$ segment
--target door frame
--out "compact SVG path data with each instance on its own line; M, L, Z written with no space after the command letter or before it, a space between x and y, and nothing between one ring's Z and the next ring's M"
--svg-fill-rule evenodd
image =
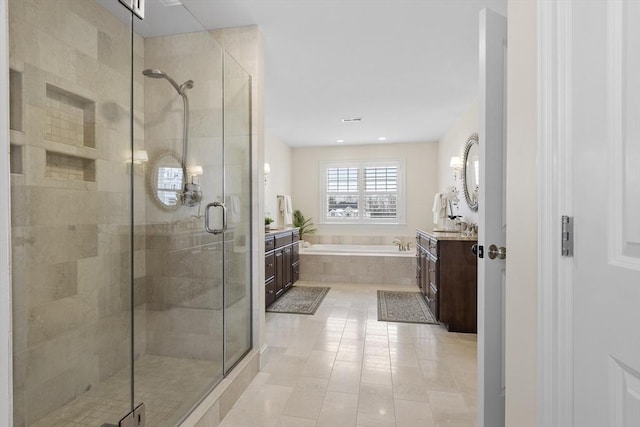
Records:
M541 427L573 426L573 258L562 257L560 251L561 215L573 216L573 190L572 183L573 161L571 157L573 146L571 131L572 115L571 89L572 85L571 52L572 2L551 2L537 0L537 57L538 137L537 158L538 240L538 398L538 422Z
M9 128L9 48L8 25L8 0L0 0L0 141L0 172L0 196L0 258L0 282L8 286L0 286L0 341L4 350L0 351L0 425L12 425L12 413L13 409L12 400L13 395L12 376L11 288L10 283L10 195L9 146L10 139Z

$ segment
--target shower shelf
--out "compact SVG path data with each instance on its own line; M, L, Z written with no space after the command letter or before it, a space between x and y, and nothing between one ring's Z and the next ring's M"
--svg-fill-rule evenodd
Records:
M47 82L46 89L46 112L45 139L51 141L71 145L91 148L95 148L95 102L84 97L51 84Z
M96 182L95 160L51 151L46 151L46 159L45 178L52 179L67 181L84 182Z
M10 143L10 174L23 174L23 146Z
M10 100L9 104L10 118L10 128L12 132L17 131L23 131L23 102L22 73L12 68L11 67L9 77L10 91L9 96Z

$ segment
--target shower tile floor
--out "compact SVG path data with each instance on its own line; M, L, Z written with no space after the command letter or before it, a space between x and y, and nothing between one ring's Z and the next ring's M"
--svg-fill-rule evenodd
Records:
M417 291L415 286L386 286L376 285L299 282L295 285L318 285L332 287L314 316L274 313L266 313L266 340L269 350L264 366L222 422L219 427L366 427L388 426L393 427L476 427L476 392L477 386L476 335L452 333L437 325L378 322L376 289Z
M136 361L136 382L135 386L136 402L145 402L147 427L172 426L176 424L178 419L186 414L194 403L199 400L211 385L212 379L220 376L220 362L176 358L146 355ZM33 427L99 427L106 423L116 424L130 409L130 369L126 368L54 412L32 424Z

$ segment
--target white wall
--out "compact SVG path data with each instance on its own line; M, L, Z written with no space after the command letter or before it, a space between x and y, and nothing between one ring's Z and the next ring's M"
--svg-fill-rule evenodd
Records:
M438 190L441 191L450 186L455 185L459 192L459 200L458 207L453 207L454 214L462 215L467 222L477 223L478 219L477 212L472 212L468 207L465 201L460 178L454 182L453 170L449 167L451 156L458 156L462 158L462 152L465 144L468 139L473 133L477 133L479 128L479 105L478 101L474 101L439 141L439 181Z
M536 199L537 103L536 92L537 42L536 35L537 13L535 0L508 1L508 43L507 156L507 247L509 252L506 269L506 426L530 427L537 426L537 411L538 407L537 390L538 377L537 360L537 224L538 207Z
M284 226L283 217L279 212L277 197L279 195L292 195L292 177L291 173L292 155L292 149L272 134L266 132L265 137L265 162L270 165L271 171L267 177L267 183L265 186L265 215L270 216L274 219L276 226Z
M433 199L438 187L438 144L431 142L424 143L356 145L335 147L294 148L292 159L292 192L294 209L300 209L305 217L312 217L318 229L316 236L393 236L410 238L415 235L416 228L427 230L433 229L432 216ZM406 225L319 225L319 170L320 162L326 160L355 160L393 159L404 160L406 167Z

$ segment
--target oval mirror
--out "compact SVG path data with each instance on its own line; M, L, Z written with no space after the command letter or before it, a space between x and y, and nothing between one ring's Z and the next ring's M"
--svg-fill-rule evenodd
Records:
M474 212L478 210L479 177L480 171L480 152L477 134L472 134L465 143L462 162L463 163L462 180L464 196L469 207Z
M180 197L183 192L184 186L184 171L178 156L170 152L166 152L159 155L149 173L150 187L155 200L162 208L171 209L175 209L180 206Z

